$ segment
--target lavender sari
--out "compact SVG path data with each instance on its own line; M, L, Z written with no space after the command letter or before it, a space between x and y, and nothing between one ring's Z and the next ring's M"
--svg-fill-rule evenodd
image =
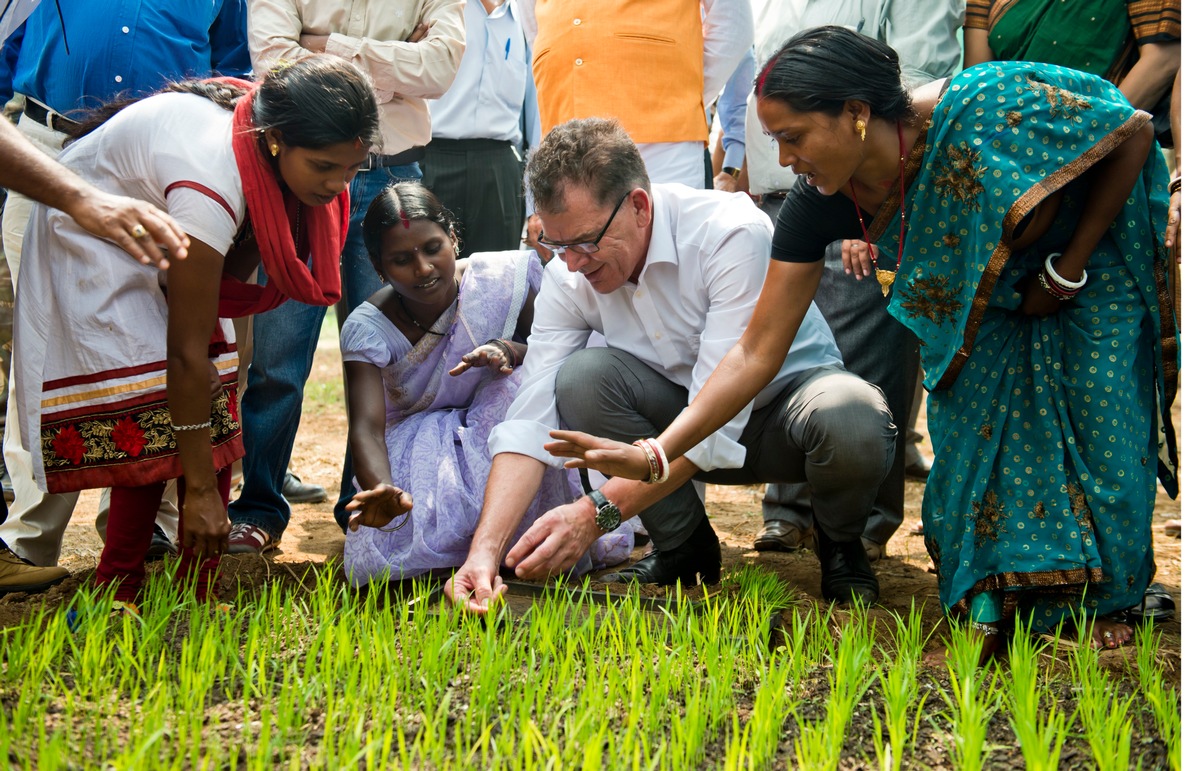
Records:
M491 338L511 339L529 291L540 288L542 265L532 251L475 254L464 271L458 300L430 328L438 334L427 334L414 346L373 304L363 303L346 319L340 339L344 360L370 363L379 368L386 394L385 438L394 484L412 494L414 506L409 523L392 533L365 526L347 534L344 559L346 574L353 584L362 585L374 578L403 579L441 568L457 567L465 560L478 520L491 461L486 442L492 428L504 418L521 382L521 368L507 377L476 367L453 378L446 373L467 353ZM550 467L517 532L521 535L541 513L580 497L578 474ZM600 539L576 566L576 573L623 562L632 551L632 528L628 523Z

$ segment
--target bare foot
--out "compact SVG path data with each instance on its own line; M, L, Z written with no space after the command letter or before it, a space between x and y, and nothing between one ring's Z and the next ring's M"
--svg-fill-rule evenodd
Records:
M1134 632L1131 626L1103 617L1097 617L1091 627L1091 642L1097 650L1114 649L1125 645L1132 641Z

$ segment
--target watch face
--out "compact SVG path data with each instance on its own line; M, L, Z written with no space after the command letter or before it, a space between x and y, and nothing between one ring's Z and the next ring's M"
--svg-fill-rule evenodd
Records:
M611 503L607 503L598 508L595 519L597 525L603 532L611 532L619 526L621 521L619 508Z

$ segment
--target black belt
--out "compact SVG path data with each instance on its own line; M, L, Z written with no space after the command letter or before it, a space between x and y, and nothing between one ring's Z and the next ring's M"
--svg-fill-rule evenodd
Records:
M62 133L70 133L73 129L78 128L81 124L45 107L37 102L27 98L25 103L24 114L32 120L53 130Z
M365 170L404 165L415 163L423 159L425 154L425 146L414 147L400 153L391 155L383 155L371 154L360 170Z

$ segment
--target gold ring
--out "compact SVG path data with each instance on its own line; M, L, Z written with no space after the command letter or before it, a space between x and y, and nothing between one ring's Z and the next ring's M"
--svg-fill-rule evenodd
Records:
M135 239L139 239L145 237L147 234L147 230L140 222L134 226L130 232Z

